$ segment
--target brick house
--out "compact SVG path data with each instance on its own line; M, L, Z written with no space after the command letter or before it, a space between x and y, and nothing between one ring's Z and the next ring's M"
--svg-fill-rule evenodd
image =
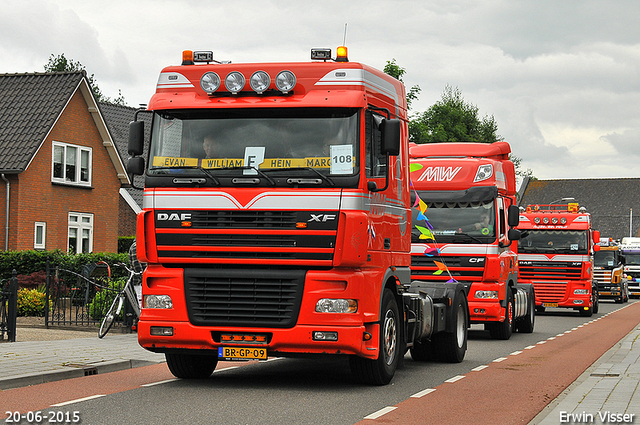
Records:
M118 232L119 188L130 183L123 162L118 154L99 107L92 93L85 72L0 74L0 239L3 250L59 249L65 252L117 252Z

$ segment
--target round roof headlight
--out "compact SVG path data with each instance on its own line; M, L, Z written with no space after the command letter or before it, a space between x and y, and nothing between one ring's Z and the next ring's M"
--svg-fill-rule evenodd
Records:
M558 223L558 219L555 217L553 218L552 219L552 224L556 224Z
M226 76L225 81L225 86L229 91L233 93L237 93L243 89L245 85L245 78L242 73L237 71L233 71Z
M285 70L278 73L275 80L275 84L278 90L286 94L294 88L296 84L296 78L292 71Z
M535 217L534 220L535 223L538 224L540 223L540 219L539 217Z
M200 83L201 87L205 92L209 94L213 93L220 87L221 81L219 76L214 72L206 72L201 78Z
M566 218L562 217L560 220L561 224L566 224L567 221Z
M544 217L543 220L543 224L547 224L549 223L549 219L548 217Z
M250 86L257 94L261 94L269 88L271 81L271 79L267 72L263 71L255 71L250 78Z

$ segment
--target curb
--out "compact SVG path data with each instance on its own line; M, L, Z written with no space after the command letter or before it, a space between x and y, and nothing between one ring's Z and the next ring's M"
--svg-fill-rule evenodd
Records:
M5 378L0 378L0 390L4 390L57 381L118 371L162 363L153 361L134 359L127 360L115 360L89 364L65 364L63 369L51 371L29 373Z

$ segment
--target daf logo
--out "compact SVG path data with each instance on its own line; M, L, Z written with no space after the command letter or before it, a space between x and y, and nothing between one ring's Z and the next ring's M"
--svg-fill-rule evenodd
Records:
M308 221L309 222L325 222L335 220L336 216L337 215L329 214L311 214L310 213L311 217Z
M157 220L160 221L187 221L191 220L191 213L184 213L180 214L176 213L158 213L157 216Z
M469 262L472 263L479 263L484 262L485 259L481 257L482 258L469 258Z

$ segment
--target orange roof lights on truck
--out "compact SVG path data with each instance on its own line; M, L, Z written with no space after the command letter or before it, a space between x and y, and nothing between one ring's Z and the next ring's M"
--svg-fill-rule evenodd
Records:
M547 213L551 213L555 212L560 213L564 212L575 213L581 212L578 203L570 203L565 205L559 204L541 204L531 205L527 206L526 211L528 213L534 212Z

